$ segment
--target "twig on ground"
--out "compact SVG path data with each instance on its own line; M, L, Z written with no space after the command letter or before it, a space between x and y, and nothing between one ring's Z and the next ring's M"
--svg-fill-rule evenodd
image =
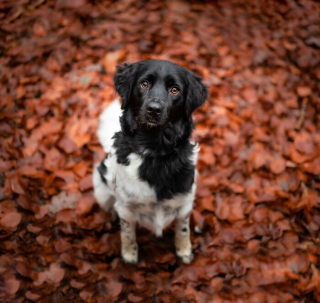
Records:
M299 118L296 124L295 129L296 130L300 130L301 127L304 121L307 107L308 102L308 98L304 98L302 102L302 105Z

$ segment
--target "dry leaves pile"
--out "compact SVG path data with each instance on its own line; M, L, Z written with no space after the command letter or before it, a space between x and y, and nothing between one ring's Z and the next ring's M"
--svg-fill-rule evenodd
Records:
M0 6L1 33L0 48L0 106L1 110L0 191L0 302L7 302L313 302L320 301L319 233L320 219L320 56L319 1L217 1L213 3L170 1L147 1L25 0L21 1L1 1ZM92 165L104 156L95 134L99 113L114 97L112 78L116 64L152 58L168 59L188 67L203 77L210 89L210 97L206 105L194 115L197 125L194 136L201 144L197 197L191 225L197 230L191 235L196 260L190 265L184 265L175 257L172 230L166 232L164 238L157 240L144 230L138 232L141 260L137 266L123 264L119 257L119 227L110 225L110 216L99 209L92 196Z

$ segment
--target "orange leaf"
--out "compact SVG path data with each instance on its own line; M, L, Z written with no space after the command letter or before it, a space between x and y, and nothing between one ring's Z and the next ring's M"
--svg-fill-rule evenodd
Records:
M273 159L270 164L270 169L274 174L278 174L283 173L286 167L286 161L282 158L275 158L277 159Z
M85 191L90 189L93 188L92 174L90 174L88 175L80 181L79 186L79 187L81 191Z

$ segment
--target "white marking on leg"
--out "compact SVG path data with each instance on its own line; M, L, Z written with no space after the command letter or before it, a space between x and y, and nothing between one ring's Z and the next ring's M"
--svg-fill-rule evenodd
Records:
M121 251L122 257L126 263L137 263L138 259L138 246L136 240L136 234L135 229L136 223L134 222L130 222L123 220L125 219L120 219L121 229L121 246L122 244Z
M193 258L192 249L190 238L189 216L189 214L184 218L183 219L179 218L176 219L176 227L175 240L176 252L178 256L182 259L183 263L184 263L188 264L192 262Z

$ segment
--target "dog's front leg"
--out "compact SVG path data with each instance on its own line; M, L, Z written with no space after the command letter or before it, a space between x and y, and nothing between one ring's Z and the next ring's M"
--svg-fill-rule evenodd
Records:
M136 240L136 222L132 221L127 221L121 218L120 217L121 231L121 251L122 257L126 263L137 263L138 259L138 246Z
M183 262L189 264L193 259L192 248L190 239L189 214L184 218L177 218L175 224L176 228L175 237L175 241L176 251L177 255L181 258Z

